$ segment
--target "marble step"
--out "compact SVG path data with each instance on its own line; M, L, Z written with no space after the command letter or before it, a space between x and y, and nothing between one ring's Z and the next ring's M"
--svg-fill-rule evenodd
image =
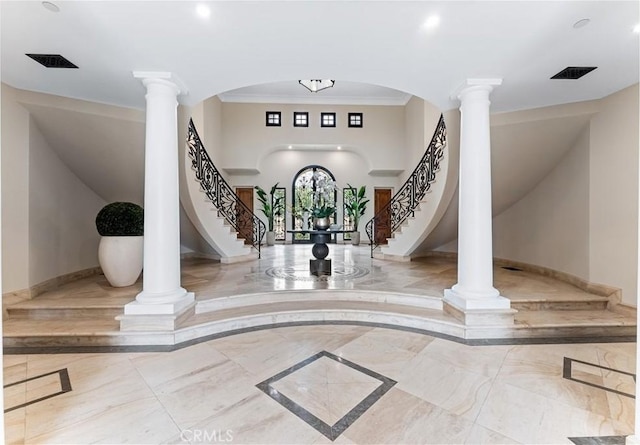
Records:
M98 319L113 319L118 315L123 314L124 310L122 305L114 306L90 306L80 307L71 305L66 307L62 306L50 306L44 305L41 307L7 307L8 319L50 320L71 320L87 318Z
M100 318L46 319L36 322L26 319L9 319L4 322L4 344L6 348L55 348L95 346L168 346L193 343L203 339L270 327L275 325L316 324L362 324L404 329L471 340L522 339L550 339L572 341L600 341L604 338L617 338L620 342L635 338L636 320L630 316L605 310L559 310L555 311L521 310L515 316L515 323L511 325L465 326L453 317L441 310L397 304L360 301L306 300L266 303L196 313L187 319L177 331L120 331L117 320Z
M335 290L315 290L311 292L303 290L275 291L232 295L216 294L199 294L196 309L197 314L234 308L279 303L293 303L314 301L335 302L349 301L358 302L399 305L427 309L433 309L441 311L443 307L442 298L438 297L390 291L354 290L339 289Z
M515 323L527 327L583 326L600 326L605 328L615 326L630 326L635 327L637 322L635 318L628 315L607 310L578 310L574 311L558 310L539 311L535 310L520 310L515 316Z
M609 297L599 297L590 295L582 298L562 299L533 298L521 299L511 299L511 307L518 310L535 311L564 310L606 310L609 302Z
M341 322L351 321L367 323L380 323L435 331L451 335L460 335L463 325L452 316L440 310L435 309L412 307L406 305L361 301L308 300L306 301L287 301L230 308L215 311L199 312L196 307L196 314L187 319L177 335L186 334L191 328L203 328L208 329L218 325L222 327L244 328L263 324L307 322L316 321L324 322L337 321ZM182 340L190 340L185 336Z
M593 310L521 311L516 313L513 325L466 326L446 312L436 309L412 307L406 305L364 301L307 300L274 302L202 312L196 308L196 313L185 321L176 333L176 343L188 341L205 336L281 323L325 323L340 322L371 323L434 332L465 339L553 338L557 339L566 338L603 336L612 337L635 336L636 318L606 310Z
M522 310L515 314L514 325L472 326L465 326L452 316L440 310L385 303L378 303L363 301L320 301L281 302L224 309L212 312L198 312L187 320L175 337L181 341L190 341L194 333L201 329L209 333L224 332L231 329L248 328L274 323L319 322L341 322L376 323L434 332L466 339L484 339L536 338L567 339L597 337L634 337L636 330L636 318L606 310L536 310L530 311Z

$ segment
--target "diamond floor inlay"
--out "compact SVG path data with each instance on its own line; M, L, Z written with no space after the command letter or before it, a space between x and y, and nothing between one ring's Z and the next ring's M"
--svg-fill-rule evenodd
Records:
M335 440L354 422L396 384L394 380L326 351L323 351L260 383L256 386L287 409L331 440Z

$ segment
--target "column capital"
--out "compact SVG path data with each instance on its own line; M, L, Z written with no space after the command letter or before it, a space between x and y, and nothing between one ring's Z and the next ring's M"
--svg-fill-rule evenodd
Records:
M174 73L157 71L133 71L133 77L141 80L144 86L146 87L151 83L160 83L169 86L173 86L176 90L176 95L188 95L189 91L185 84Z
M470 91L478 90L482 90L486 91L490 93L495 86L499 86L503 83L501 78L468 78L460 85L455 89L451 96L451 100L461 100L461 97Z

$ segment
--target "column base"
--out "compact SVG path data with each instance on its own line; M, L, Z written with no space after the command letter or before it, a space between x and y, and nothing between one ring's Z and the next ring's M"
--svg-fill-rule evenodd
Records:
M517 310L510 308L510 300L504 297L500 296L485 298L466 298L452 289L446 289L444 292L444 311L453 316L464 324L470 326L479 326L512 325L514 322L514 316Z
M136 300L124 306L124 315L117 316L116 319L120 321L120 331L173 331L177 329L183 321L195 313L195 298L193 292L187 292L178 300L172 302L153 304L142 303Z
M188 292L184 288L180 287L179 288L166 292L154 293L142 290L136 297L136 301L144 305L152 305L157 306L163 304L181 303L187 296Z

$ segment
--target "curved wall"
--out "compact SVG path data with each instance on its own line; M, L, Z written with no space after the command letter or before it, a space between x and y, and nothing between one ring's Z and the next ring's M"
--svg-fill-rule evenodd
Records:
M63 161L44 135L28 111L21 103L21 91L2 85L2 217L3 292L22 291L52 278L98 266L97 251L99 239L94 223L96 214L106 202L83 182Z
M622 288L622 302L629 305L637 305L638 185L638 127L639 119L638 84L604 98L598 102L598 109L565 155L548 174L519 201L494 218L494 256L503 258L517 260L566 272L595 283Z

